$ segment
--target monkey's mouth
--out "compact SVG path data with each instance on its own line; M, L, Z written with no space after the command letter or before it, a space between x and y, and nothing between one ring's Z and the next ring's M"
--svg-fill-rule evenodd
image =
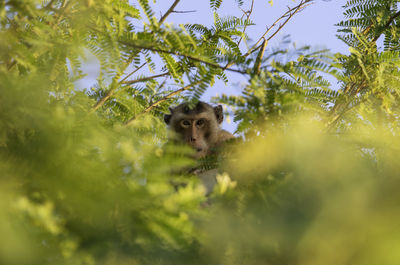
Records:
M200 148L196 148L197 153L198 152L200 152L204 149Z

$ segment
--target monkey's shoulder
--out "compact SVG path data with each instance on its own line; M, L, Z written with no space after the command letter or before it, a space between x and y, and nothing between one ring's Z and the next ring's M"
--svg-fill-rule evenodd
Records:
M225 130L221 129L218 134L218 143L221 143L227 141L231 139L233 139L236 137L233 134Z

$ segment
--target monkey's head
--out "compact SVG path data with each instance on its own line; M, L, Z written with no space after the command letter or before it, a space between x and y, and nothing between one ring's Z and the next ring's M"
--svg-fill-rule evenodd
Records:
M220 130L219 126L223 120L223 111L221 105L214 107L206 103L199 101L193 108L189 108L188 104L186 103L181 104L174 108L170 108L171 114L167 114L164 116L164 120L171 130L177 133L179 139L186 143L195 149L196 153L195 157L198 158L204 157L217 142L218 140L218 134Z

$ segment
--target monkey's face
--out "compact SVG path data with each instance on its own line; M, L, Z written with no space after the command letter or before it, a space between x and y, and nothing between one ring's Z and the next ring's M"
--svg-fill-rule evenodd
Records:
M207 154L209 147L208 140L210 133L210 121L205 117L185 117L175 124L175 131L182 136L182 139L196 151L195 157L198 158L205 156Z
M222 115L222 107L220 110L220 106L214 108L206 103L199 102L194 109L189 109L184 103L174 109L171 109L171 115L165 115L164 119L171 129L176 132L179 139L180 140L189 145L196 151L195 158L201 158L208 154L215 143L219 127L218 115ZM221 112L216 114L216 109Z

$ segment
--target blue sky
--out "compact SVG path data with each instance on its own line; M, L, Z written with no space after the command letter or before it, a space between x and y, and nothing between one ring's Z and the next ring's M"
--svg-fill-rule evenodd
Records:
M296 15L274 39L276 44L278 44L283 35L290 34L293 41L299 44L315 45L327 47L335 51L345 52L346 46L335 37L336 31L335 24L342 20L342 7L346 1L344 0L316 0L315 3L307 7L300 13ZM274 0L272 6L265 0L255 0L255 4L251 18L256 25L249 28L247 32L250 36L257 38L265 31L266 27L270 25L286 11L288 7L292 7L298 4L300 0ZM196 11L190 13L182 14L176 13L172 14L167 18L166 22L175 24L186 23L199 23L207 25L211 25L213 20L212 10L210 9L209 0L181 0L176 8L179 11ZM232 15L241 16L242 12L238 9L234 0L225 0L218 12L222 15ZM174 1L172 0L160 0L154 5L157 15L163 14ZM252 1L246 0L243 9L247 9L248 4ZM273 40L270 45L275 45Z
M290 40L298 46L305 45L310 45L316 48L327 48L334 52L348 53L346 45L336 38L337 28L335 24L343 20L342 7L346 1L344 0L316 0L315 3L307 7L301 12L295 15L281 31L269 42L268 47L277 47L285 35L290 35ZM255 4L252 13L251 18L255 25L248 28L247 33L253 42L259 39L268 27L285 12L287 11L288 7L292 7L298 4L301 0L274 0L272 7L269 3L269 0L254 0ZM210 5L209 0L181 0L175 9L178 11L195 11L188 13L172 13L166 20L167 23L174 24L197 23L209 26L213 24L213 15ZM235 73L227 73L230 82L226 85L222 82L218 82L208 90L201 100L208 101L212 97L222 93L231 94L235 94L240 93L241 86L247 82L246 77ZM78 83L78 86L85 87L89 87L93 85L98 75L99 70L96 60L91 59L85 64L84 69L89 75ZM238 7L235 0L224 0L222 5L218 12L221 16L228 15L235 15L240 17L242 13ZM162 16L168 9L175 0L159 0L154 3L150 1L158 18ZM235 130L235 125L224 122L223 127L231 131ZM247 0L242 8L247 10L251 1ZM246 46L242 44L242 51L246 53ZM140 7L136 3L135 6ZM134 3L137 1L130 1Z

